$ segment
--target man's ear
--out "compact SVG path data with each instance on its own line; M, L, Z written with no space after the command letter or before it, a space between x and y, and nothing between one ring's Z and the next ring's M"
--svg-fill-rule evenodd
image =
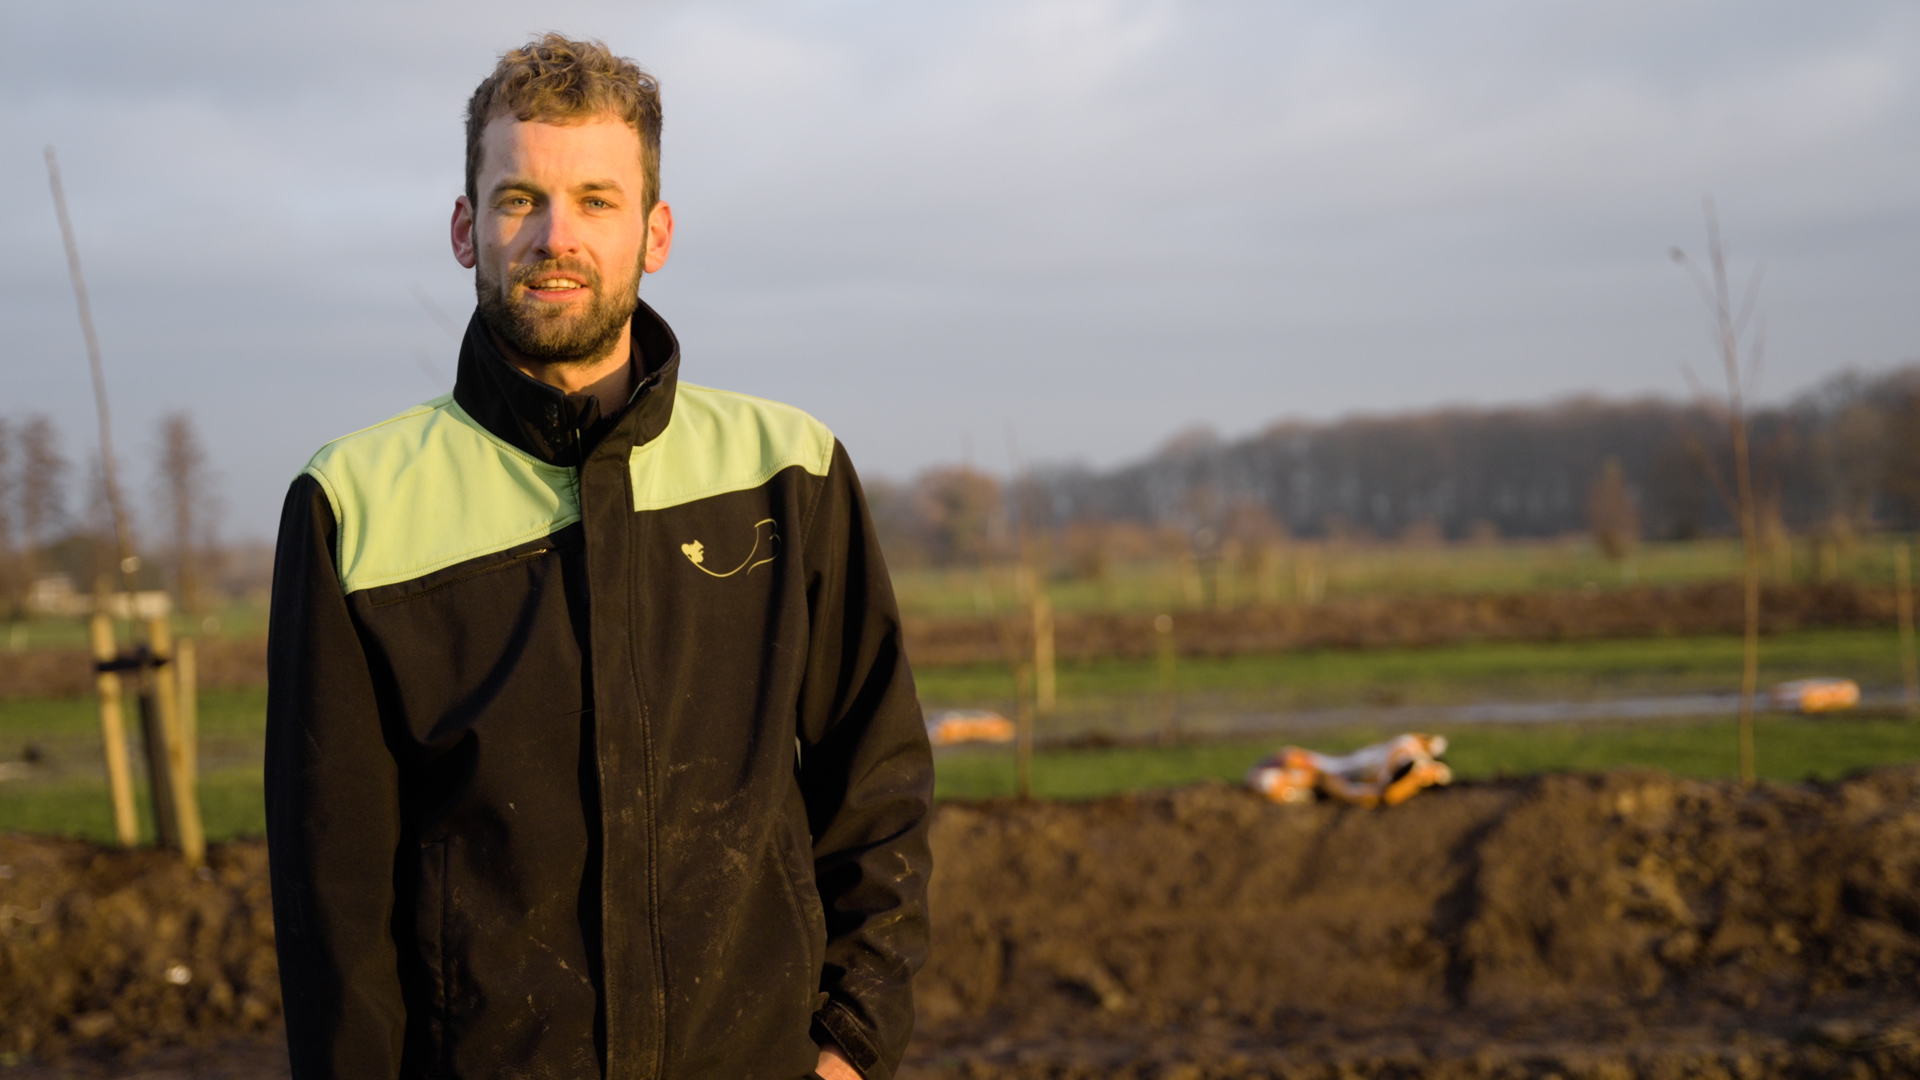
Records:
M649 213L647 225L647 244L643 269L647 273L657 273L667 261L671 250L673 234L673 218L670 204L660 200Z
M472 270L477 265L477 250L474 233L475 217L472 205L466 196L461 195L456 200L451 223L451 242L454 255L461 266Z

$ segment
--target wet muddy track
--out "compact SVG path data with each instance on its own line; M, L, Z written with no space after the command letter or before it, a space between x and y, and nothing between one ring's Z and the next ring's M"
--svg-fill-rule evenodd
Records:
M1275 806L1228 787L1202 787L1072 804L946 803L935 824L934 954L917 986L921 1027L903 1075L921 1077L1881 1076L1920 1075L1920 769L1894 769L1831 784L1739 787L1629 772L1458 786L1388 811ZM107 1075L267 1075L279 1020L262 849L256 842L221 846L199 876L154 853L118 853L75 842L3 836L0 851L0 1051L23 1063L0 1076Z

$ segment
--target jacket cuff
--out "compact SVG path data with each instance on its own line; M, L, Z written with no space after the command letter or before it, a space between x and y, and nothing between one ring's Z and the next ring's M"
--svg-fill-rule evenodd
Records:
M840 1047L865 1080L886 1080L885 1074L875 1070L881 1063L880 1054L869 1035L842 1003L830 1001L814 1013L812 1024L813 1035L817 1042L823 1038L830 1039Z

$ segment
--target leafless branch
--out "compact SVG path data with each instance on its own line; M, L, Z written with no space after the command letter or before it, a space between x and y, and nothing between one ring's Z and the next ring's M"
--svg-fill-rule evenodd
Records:
M134 552L130 526L121 495L111 437L111 428L105 378L78 249L68 210L55 149L50 144L44 150L50 183L68 262L89 361L97 410L104 483L112 517L119 557L118 562L124 589L131 593L133 587L133 574L139 569L139 561Z

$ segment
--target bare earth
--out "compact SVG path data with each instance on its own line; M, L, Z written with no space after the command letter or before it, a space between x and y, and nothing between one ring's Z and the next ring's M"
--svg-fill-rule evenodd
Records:
M903 1078L1372 1078L1884 1077L1920 1075L1920 768L1880 771L1831 785L1764 785L1755 791L1646 774L1548 777L1435 791L1393 811L1273 806L1229 787L1203 787L1075 804L944 804L936 821L935 952L918 985L921 1024ZM0 1063L0 1078L284 1076L262 845L226 844L198 877L155 853L112 853L84 843L4 835L0 847Z

